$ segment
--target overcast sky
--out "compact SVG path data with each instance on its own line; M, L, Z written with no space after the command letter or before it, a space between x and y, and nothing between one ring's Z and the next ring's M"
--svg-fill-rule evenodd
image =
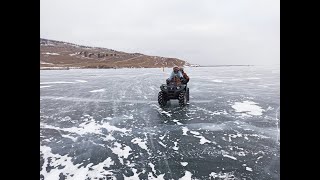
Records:
M91 46L102 47L128 52L137 52L149 55L180 58L189 62L205 65L240 64L262 65L267 64L280 64L280 0L40 0L40 37Z

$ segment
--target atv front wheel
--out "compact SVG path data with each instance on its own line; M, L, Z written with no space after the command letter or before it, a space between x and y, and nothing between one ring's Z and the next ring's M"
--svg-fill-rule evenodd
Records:
M187 99L186 92L181 92L179 95L178 101L179 99L179 105L181 106L185 106L187 103Z
M166 96L164 92L160 91L158 95L158 102L161 107L165 106L167 103Z

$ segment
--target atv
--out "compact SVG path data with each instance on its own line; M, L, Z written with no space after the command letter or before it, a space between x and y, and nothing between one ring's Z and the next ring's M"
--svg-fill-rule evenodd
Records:
M167 82L167 84L162 84L160 87L161 90L158 95L158 102L161 107L165 106L169 100L170 101L172 99L178 99L179 101L179 105L182 106L186 106L189 101L189 89L187 86L187 84L184 84L180 82Z

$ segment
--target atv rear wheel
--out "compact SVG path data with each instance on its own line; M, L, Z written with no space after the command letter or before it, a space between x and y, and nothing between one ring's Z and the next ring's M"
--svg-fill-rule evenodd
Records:
M167 104L166 95L164 92L160 91L158 95L158 102L161 107L165 106Z
M181 106L185 106L187 103L187 99L186 92L181 92L179 95L178 99L179 101L179 105Z

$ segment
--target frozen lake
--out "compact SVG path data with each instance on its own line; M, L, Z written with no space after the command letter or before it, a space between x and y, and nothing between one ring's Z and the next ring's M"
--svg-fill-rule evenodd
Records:
M40 71L40 179L181 179L257 179L261 180L280 179L280 78L280 66L234 66L232 67L216 67L184 68L190 78L188 85L190 89L190 105L180 108L177 100L172 100L165 108L160 108L157 101L157 96L161 85L169 75L171 69L135 69L92 69L50 70Z

